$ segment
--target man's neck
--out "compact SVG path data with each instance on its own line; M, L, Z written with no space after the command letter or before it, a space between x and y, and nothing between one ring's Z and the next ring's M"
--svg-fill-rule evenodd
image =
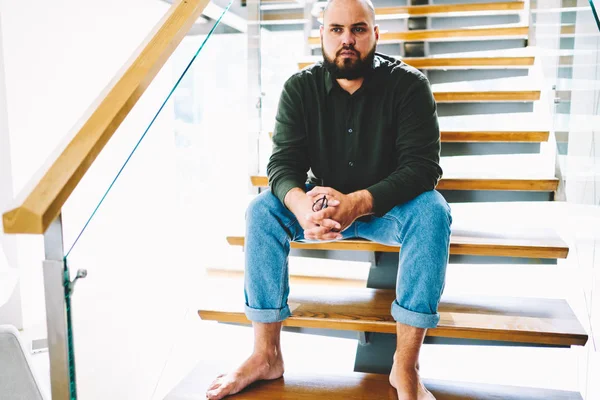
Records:
M362 77L354 80L340 79L336 79L337 82L341 88L347 92L352 95L355 92L361 87L364 81L364 77Z

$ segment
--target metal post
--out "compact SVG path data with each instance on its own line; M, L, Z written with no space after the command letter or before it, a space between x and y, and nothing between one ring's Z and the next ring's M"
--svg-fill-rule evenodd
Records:
M249 150L248 165L249 175L256 175L260 173L260 142L262 135L262 102L263 96L261 78L261 28L260 23L261 17L260 0L247 0L246 5L248 26L247 35L248 45L247 49L248 53L248 66L247 70L248 84L248 97L249 101L248 124L249 129L248 142ZM249 192L256 195L259 191L248 181Z
M309 43L309 38L311 34L313 26L313 18L312 13L315 2L314 0L306 0L304 6L303 12L305 21L303 28L304 34L304 55L308 56L312 55L312 49Z
M76 389L72 334L71 330L70 297L72 291L67 264L64 258L63 235L61 214L51 224L44 236L45 259L43 263L48 342L49 350L52 400L73 400L77 398Z

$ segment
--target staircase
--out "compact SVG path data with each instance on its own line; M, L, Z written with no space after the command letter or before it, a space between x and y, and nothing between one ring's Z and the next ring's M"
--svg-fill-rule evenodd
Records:
M451 204L454 219L449 270L461 266L479 267L483 264L514 264L551 266L568 255L568 246L552 229L553 202L560 190L560 181L554 174L554 153L547 100L555 93L542 77L539 52L527 43L530 34L527 3L520 1L473 3L463 0L455 4L415 1L419 4L380 8L375 0L376 16L382 30L379 51L399 57L428 75L439 108L444 176L437 188ZM330 260L363 261L371 263L367 280L342 275L333 277L297 273L292 276L289 302L293 315L283 325L308 333L316 329L335 336L336 331L355 331L359 339L353 374L286 374L283 379L255 384L234 398L243 399L396 399L387 379L394 346L390 336L395 333L395 323L388 310L393 298L399 248L361 240L345 240L340 242L311 244L292 243L292 256L312 259L316 265ZM588 335L566 300L559 299L445 295L440 304L441 319L438 327L428 331L425 343L444 344L566 348L586 345ZM245 325L249 324L243 313L243 265L234 270L209 269L208 274L215 283L208 285L198 314L203 320ZM426 380L426 385L438 399L582 399L579 393L542 389ZM308 9L297 2L265 1L261 22L264 29L298 30L306 32L306 47L312 53L296 63L300 69L320 59L320 39L312 30L321 16L319 8ZM269 185L263 168L251 172L250 183L257 191ZM244 237L233 234L226 239L233 248L243 247ZM560 35L571 35L574 31L570 24L560 27ZM199 380L198 385L207 385L213 377L210 373ZM260 154L260 165L265 165L269 154Z

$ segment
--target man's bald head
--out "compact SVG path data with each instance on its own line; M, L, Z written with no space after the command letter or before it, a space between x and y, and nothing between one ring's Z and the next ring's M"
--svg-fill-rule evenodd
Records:
M370 23L374 25L375 21L375 9L373 4L371 0L328 0L323 10L323 20L325 24L325 20L327 11L332 5L334 3L344 2L347 3L356 3L366 8L371 19Z

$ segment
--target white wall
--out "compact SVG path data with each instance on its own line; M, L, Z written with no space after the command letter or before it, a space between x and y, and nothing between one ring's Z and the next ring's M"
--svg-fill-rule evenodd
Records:
M177 323L185 310L177 289L182 272L179 266L172 263L172 225L175 208L173 111L170 104L150 132L77 246L69 258L72 270L87 268L89 277L79 283L73 298L73 313L79 395L86 399L151 399L175 336ZM169 7L158 0L40 0L22 1L0 0L0 12L4 45L8 122L14 189L18 193L125 62ZM173 66L168 63L94 164L63 210L66 248L70 246L92 210L170 89L173 82ZM26 330L44 332L45 322L41 263L43 253L41 237L21 237L17 239L22 280L23 317Z
M0 232L0 324L9 324L21 329L23 324L20 287L17 282L18 266L16 242L15 238ZM8 118L6 99L3 41L1 28L0 24L0 210L5 209L13 198L13 186Z

